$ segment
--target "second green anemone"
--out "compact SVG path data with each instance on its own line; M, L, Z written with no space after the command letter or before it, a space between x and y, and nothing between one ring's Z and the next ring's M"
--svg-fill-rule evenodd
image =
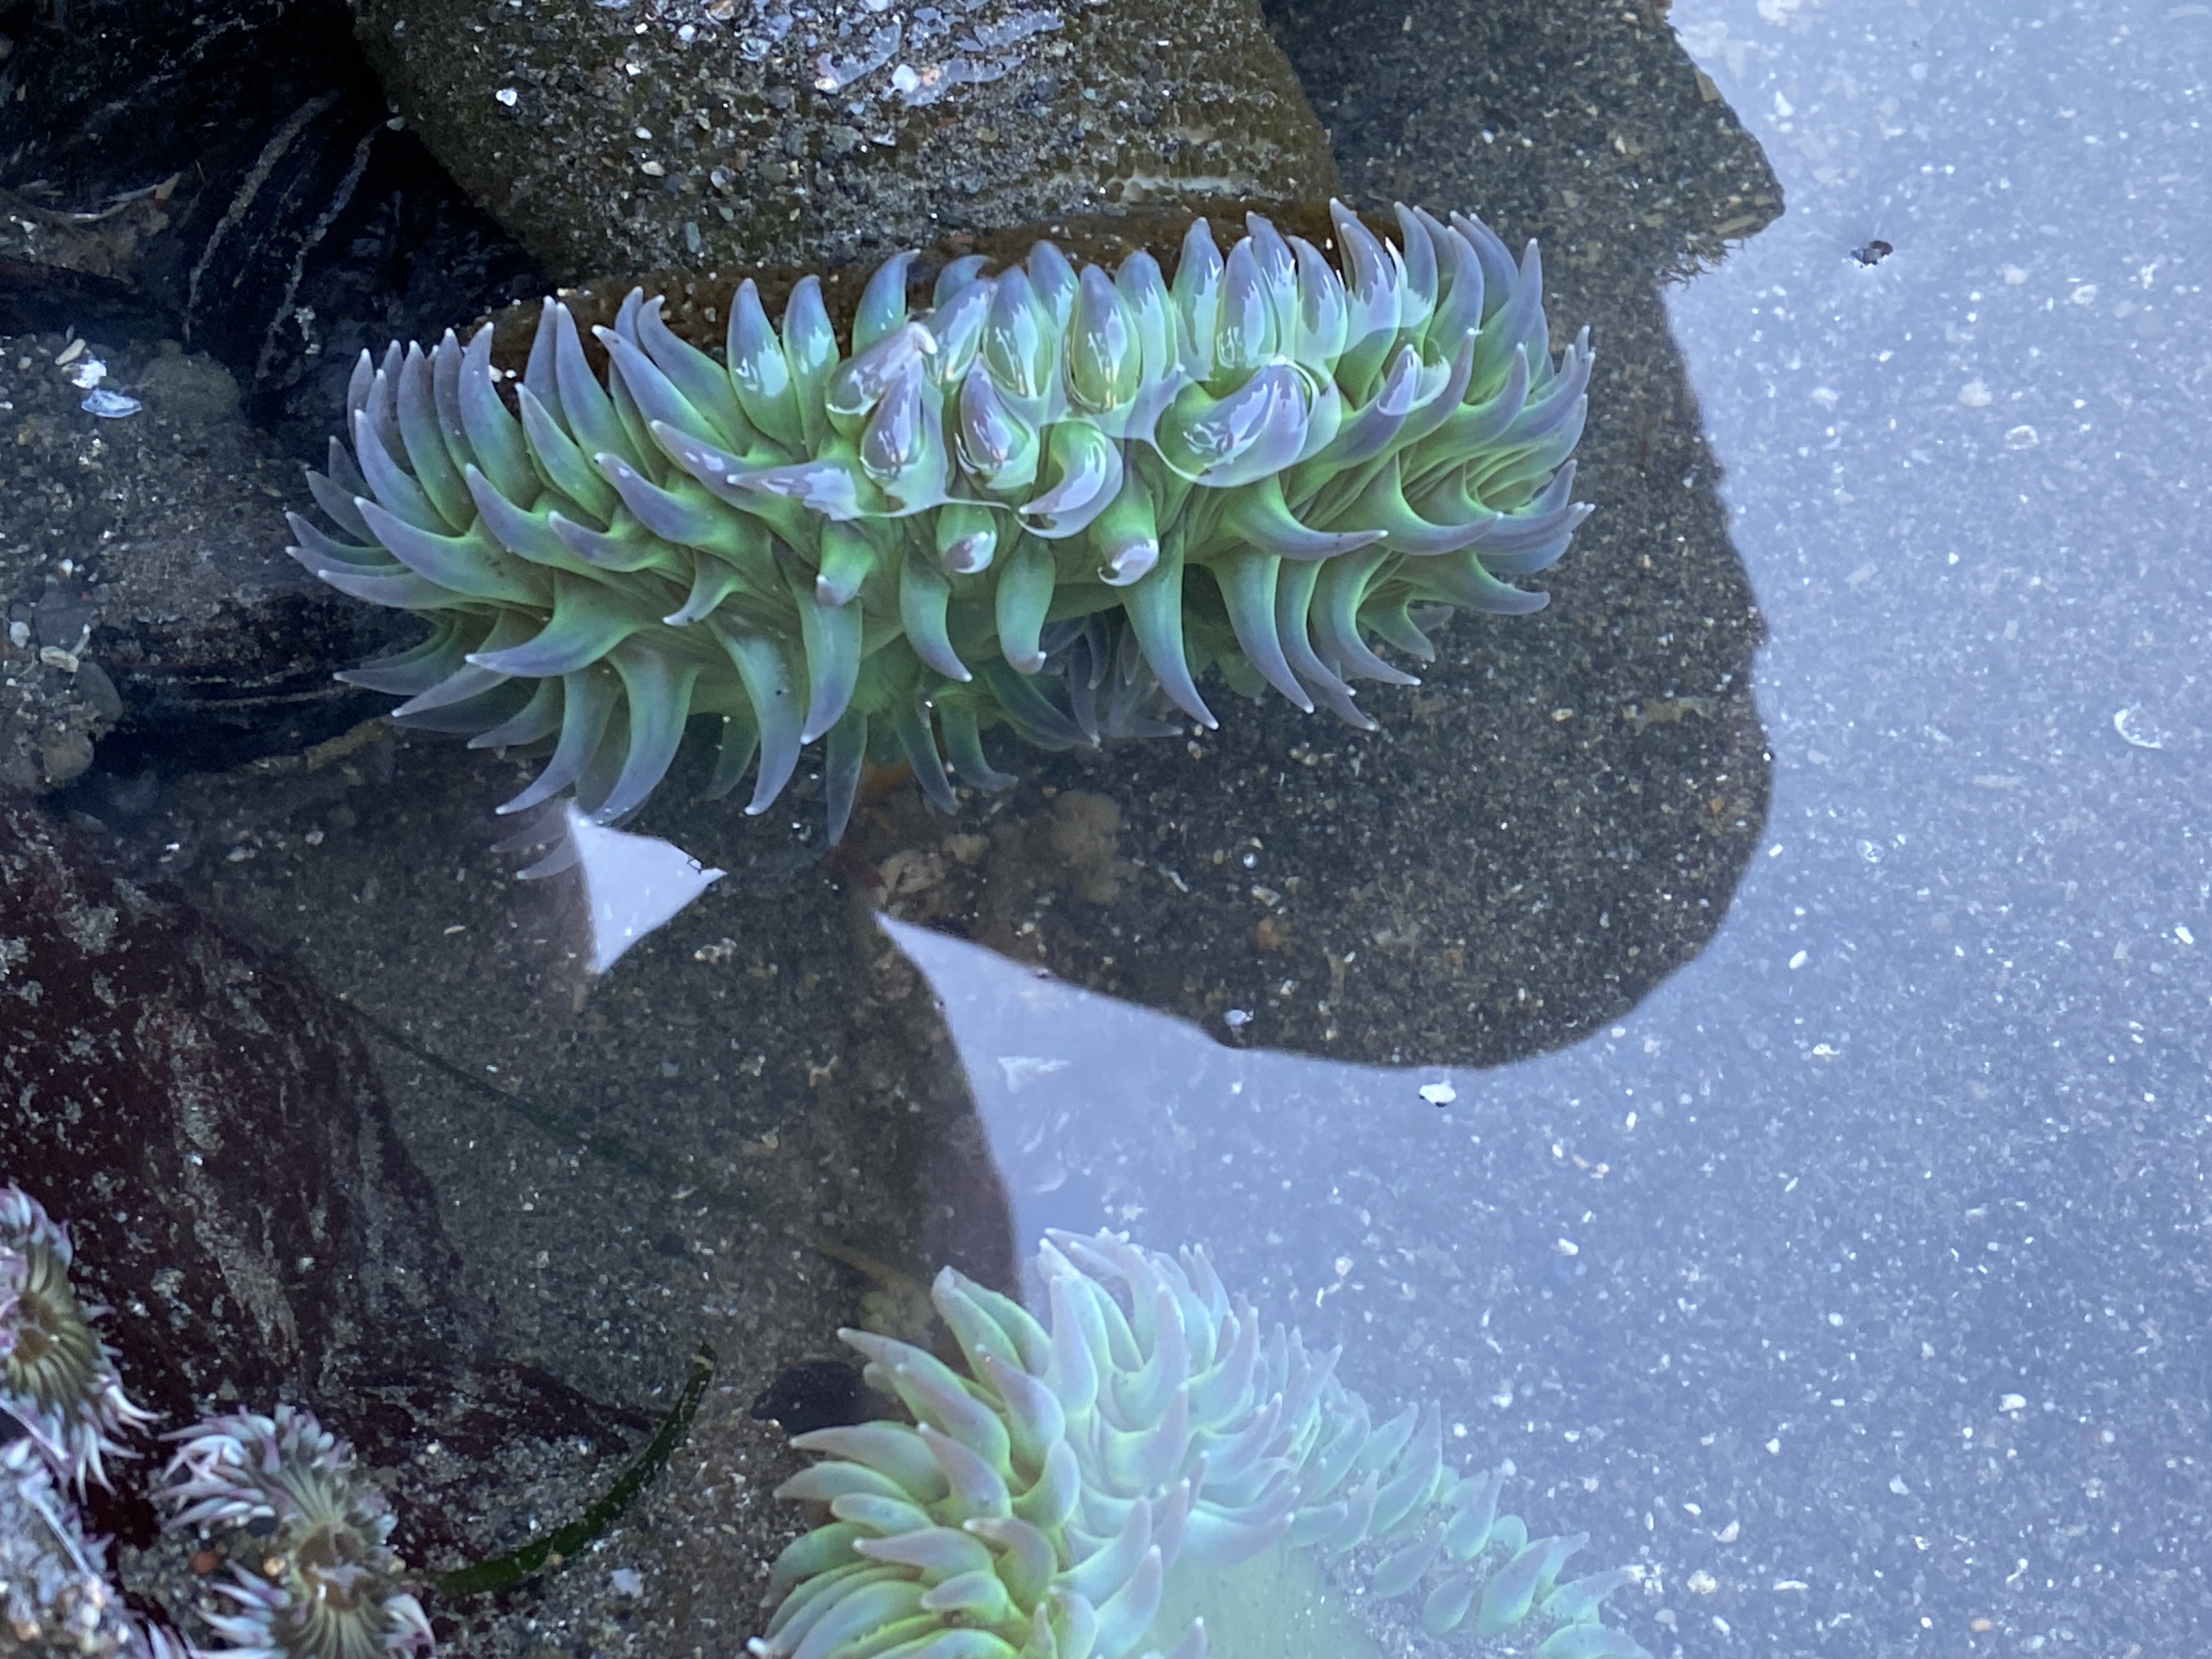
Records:
M1210 1651L1203 1618L1180 1630L1157 1628L1171 1574L1200 1583L1276 1547L1334 1554L1378 1546L1367 1589L1376 1600L1418 1597L1419 1623L1431 1638L1534 1635L1534 1659L1651 1659L1629 1634L1601 1620L1605 1599L1639 1577L1630 1568L1563 1577L1588 1535L1539 1536L1499 1505L1504 1471L1467 1477L1445 1462L1440 1414L1431 1405L1377 1421L1363 1399L1334 1376L1336 1352L1316 1352L1225 1291L1202 1250L1170 1256L1103 1232L1090 1238L1053 1231L1036 1258L1047 1304L1038 1314L946 1268L931 1297L956 1343L965 1372L909 1344L852 1329L840 1335L867 1358L866 1380L913 1416L803 1433L793 1443L823 1458L778 1488L827 1512L781 1553L769 1577L768 1630L747 1645L754 1659L1194 1659Z
M1376 643L1427 661L1438 607L1519 615L1547 601L1510 582L1555 562L1588 509L1571 497L1592 358L1586 331L1553 357L1534 243L1518 262L1480 221L1398 207L1395 244L1333 203L1328 253L1255 214L1225 255L1201 219L1184 238L1170 277L1148 252L1078 269L1048 240L999 271L977 255L947 262L917 312L913 253L894 256L872 276L842 345L813 277L796 284L777 327L749 280L731 301L722 360L680 339L639 290L597 335L607 367L597 374L570 310L548 300L510 408L484 331L360 362L349 392L349 438L309 483L338 536L294 516L296 558L346 593L428 616L428 638L344 678L402 697L398 720L550 757L508 812L568 793L604 823L632 815L665 775L691 716L721 720L711 794L754 777L748 812L767 811L820 739L831 838L842 833L864 760L907 761L930 800L951 811L954 778L987 790L1012 781L986 757L981 733L1000 724L1046 750L1169 729L1163 714L1216 725L1200 684L1210 669L1234 692L1281 696L1370 729L1352 682L1415 683Z

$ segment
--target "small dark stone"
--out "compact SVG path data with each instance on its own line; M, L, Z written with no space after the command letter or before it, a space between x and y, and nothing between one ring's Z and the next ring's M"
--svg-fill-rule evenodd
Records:
M844 1360L812 1358L785 1365L750 1404L750 1416L757 1420L774 1422L793 1437L819 1429L861 1423L891 1415L896 1408L864 1382L860 1370Z

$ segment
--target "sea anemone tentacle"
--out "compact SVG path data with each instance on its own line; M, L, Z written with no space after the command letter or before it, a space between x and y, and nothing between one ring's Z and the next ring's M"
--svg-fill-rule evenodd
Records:
M104 1459L133 1455L117 1437L155 1421L155 1414L133 1404L121 1389L115 1352L96 1334L95 1323L106 1309L79 1299L70 1281L73 1249L66 1227L53 1221L41 1205L18 1187L0 1187L0 1428L11 1418L58 1476L84 1495L88 1480L109 1486Z
M1540 609L1546 596L1514 585L1557 560L1587 509L1568 497L1591 370L1587 331L1553 356L1534 244L1516 261L1480 221L1398 208L1395 241L1333 203L1327 252L1253 214L1225 250L1202 219L1186 234L1170 279L1149 252L1079 268L1048 241L1000 270L974 255L945 263L921 309L908 252L877 270L841 343L815 279L802 279L775 325L750 280L732 297L722 359L680 339L640 289L592 337L606 359L602 376L567 305L546 301L521 378L503 394L487 331L361 359L348 391L345 445L308 482L336 534L295 520L295 557L346 593L430 617L434 642L352 672L352 680L407 696L395 719L551 757L527 804L567 790L605 822L634 813L665 773L672 739L696 714L725 720L720 793L755 763L754 812L777 799L806 745L824 742L832 821L842 829L859 762L911 763L933 805L953 801L942 757L969 787L1003 787L1009 775L981 761L975 735L999 724L1047 750L1217 722L1203 678L1375 729L1349 682L1418 683L1376 647L1434 656L1413 604L1508 616Z
M152 1495L169 1529L187 1528L234 1539L229 1577L211 1586L222 1601L201 1607L198 1615L222 1641L212 1652L229 1659L367 1659L430 1652L434 1644L428 1620L388 1540L396 1522L384 1497L355 1472L350 1445L323 1428L312 1413L280 1403L270 1415L243 1412L213 1417L170 1437L181 1443Z
M0 1629L9 1654L71 1656L71 1659L185 1659L185 1648L165 1626L135 1617L109 1573L105 1541L85 1534L80 1517L54 1480L54 1471L33 1441L18 1438L0 1448Z
M766 1632L748 1644L756 1659L855 1659L880 1653L1081 1654L1121 1659L1150 1647L1203 1659L1204 1628L1157 1635L1149 1627L1177 1568L1225 1569L1279 1544L1339 1553L1376 1546L1371 1593L1384 1599L1419 1595L1422 1625L1434 1637L1552 1627L1534 1650L1545 1659L1649 1659L1634 1638L1599 1621L1604 1598L1638 1576L1629 1569L1562 1580L1588 1534L1533 1537L1523 1520L1498 1510L1503 1474L1467 1477L1445 1463L1440 1413L1426 1405L1377 1423L1364 1400L1334 1376L1335 1351L1318 1353L1226 1292L1202 1250L1169 1256L1107 1233L1091 1237L1052 1232L1035 1262L1048 1306L1036 1316L947 1268L932 1295L966 1363L965 1374L912 1345L861 1331L840 1333L865 1358L867 1382L907 1406L918 1426L885 1421L815 1431L793 1442L823 1459L783 1485L778 1496L826 1506L829 1518L789 1546L771 1571Z

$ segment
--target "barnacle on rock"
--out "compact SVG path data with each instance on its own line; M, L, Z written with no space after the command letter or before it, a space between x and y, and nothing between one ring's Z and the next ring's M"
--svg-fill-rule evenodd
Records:
M370 1659L431 1650L432 1634L422 1609L404 1580L404 1565L387 1545L395 1522L382 1495L356 1475L350 1446L324 1429L311 1413L280 1404L270 1416L245 1412L207 1419L174 1437L182 1442L154 1494L167 1528L230 1534L231 1576L212 1588L232 1606L199 1611L226 1644L214 1652L240 1659Z
M55 1484L53 1471L32 1442L21 1438L0 1448L0 1651L15 1659L178 1659L179 1646L165 1628L135 1619L108 1575L104 1544L84 1534L77 1513Z
M1599 1622L1600 1603L1634 1572L1610 1571L1560 1583L1559 1572L1587 1536L1532 1538L1521 1518L1498 1511L1502 1473L1467 1478L1444 1463L1439 1413L1431 1406L1376 1423L1364 1401L1334 1377L1336 1352L1316 1353L1224 1291L1203 1251L1170 1257L1103 1233L1093 1239L1054 1232L1036 1260L1050 1305L1043 1319L947 1268L936 1280L933 1300L965 1358L965 1376L918 1347L860 1331L840 1334L868 1358L867 1381L902 1402L916 1419L817 1430L793 1442L826 1458L785 1483L778 1495L826 1505L830 1518L787 1548L772 1570L769 1625L750 1648L757 1659L1103 1659L1167 1647L1180 1659L1204 1659L1205 1627L1153 1632L1168 1574L1220 1569L1278 1546L1341 1552L1373 1542L1384 1548L1370 1587L1382 1599L1421 1594L1420 1620L1431 1635L1498 1636L1534 1618L1554 1626L1534 1650L1540 1659L1649 1659L1633 1638Z
M37 1200L13 1185L0 1188L0 1412L15 1419L58 1474L83 1492L88 1478L107 1486L103 1458L129 1454L115 1437L126 1429L152 1422L154 1414L132 1405L120 1387L113 1352L97 1336L92 1323L106 1310L80 1302L69 1281L73 1249L65 1228L53 1222Z
M730 301L723 361L680 340L638 289L597 337L609 362L601 380L568 307L548 300L510 412L491 367L489 333L361 360L348 395L349 440L309 482L341 538L294 518L297 558L343 592L430 617L429 638L346 678L404 697L396 718L495 748L550 749L550 760L508 811L573 789L584 810L610 822L635 811L665 775L691 714L723 723L712 793L755 771L749 812L775 801L807 744L822 739L832 839L843 828L864 758L908 761L930 800L950 811L952 774L980 789L1005 786L980 737L997 724L1048 750L1165 730L1160 711L1216 724L1198 683L1209 667L1234 691L1322 706L1365 728L1352 682L1414 683L1374 642L1427 660L1435 607L1522 614L1547 599L1506 581L1556 561L1586 510L1570 498L1592 356L1584 334L1553 359L1534 244L1517 264L1487 227L1401 207L1395 246L1333 204L1334 258L1255 215L1224 256L1202 218L1188 229L1170 276L1148 252L1079 270L1048 240L995 274L979 254L945 263L922 311L908 307L915 254L896 255L874 273L842 344L813 278L798 283L776 329L749 280Z

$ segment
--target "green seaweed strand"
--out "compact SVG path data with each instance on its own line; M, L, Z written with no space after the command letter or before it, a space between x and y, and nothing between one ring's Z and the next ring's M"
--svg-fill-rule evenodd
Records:
M704 1343L692 1358L689 1376L674 1404L645 1449L627 1467L613 1486L574 1521L515 1551L439 1575L431 1581L432 1588L441 1596L459 1598L512 1588L564 1561L598 1539L659 1474L685 1436L715 1371L716 1356Z

